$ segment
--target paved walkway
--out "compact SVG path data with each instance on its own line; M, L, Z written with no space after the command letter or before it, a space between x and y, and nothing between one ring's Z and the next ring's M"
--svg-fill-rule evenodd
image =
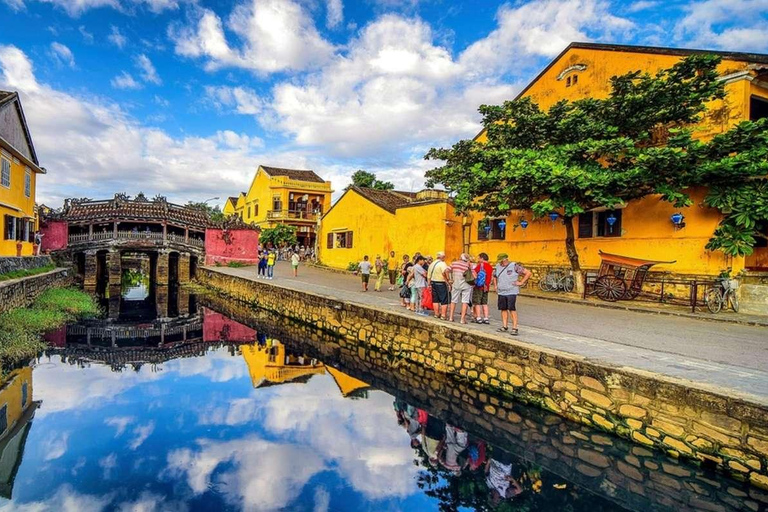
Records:
M743 396L768 406L768 327L708 322L686 317L655 315L623 310L615 310L522 296L518 302L520 321L520 335L509 339L578 355L620 367L629 367L692 381L703 387L736 396ZM359 278L305 266L300 267L300 277L292 278L288 264L280 262L276 268L275 277L271 284L408 314L399 304L397 292L377 292L361 292ZM491 306L491 325L454 326L495 334L500 323L498 312ZM239 268L215 268L215 270L252 279L256 277L256 267ZM439 322L431 317L424 321Z

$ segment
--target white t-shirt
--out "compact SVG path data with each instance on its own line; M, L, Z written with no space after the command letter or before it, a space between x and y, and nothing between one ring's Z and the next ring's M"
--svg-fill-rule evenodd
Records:
M292 265L294 266L298 266L300 261L298 254L294 253L291 258Z
M365 275L367 274L369 275L371 271L372 265L369 261L362 261L359 265L359 269L360 273Z
M499 492L500 496L505 497L510 484L508 477L511 476L512 468L511 464L509 465L503 464L493 459L490 459L489 464L489 471L487 477L487 482L488 486L494 488Z

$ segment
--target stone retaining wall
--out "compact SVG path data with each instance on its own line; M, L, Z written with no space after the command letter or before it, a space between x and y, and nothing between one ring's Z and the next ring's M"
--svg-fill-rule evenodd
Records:
M32 303L37 297L45 291L50 288L67 286L72 284L72 273L69 269L63 268L59 268L48 272L32 276L0 282L0 313L8 311L12 309L25 307Z
M357 345L362 352L369 347L390 355L394 360L402 359L466 381L481 390L491 390L540 407L577 422L613 433L643 446L656 448L676 457L688 458L717 466L738 478L748 479L755 485L768 488L768 407L690 386L663 377L629 369L618 369L587 361L580 357L507 340L463 328L344 302L328 297L300 292L224 274L211 269L201 269L198 275L202 283L230 297L336 334Z
M53 264L50 256L29 256L27 257L0 257L0 274L5 274L11 272L23 270L31 270Z
M541 409L523 405L508 397L478 390L467 381L457 381L417 363L400 360L393 366L391 355L372 348L360 349L359 343L317 330L308 324L277 317L269 311L251 307L210 293L201 299L202 304L285 344L289 351L316 359L449 423L465 430L473 437L510 452L521 460L532 462L597 495L607 498L628 510L690 509L728 512L739 510L765 510L768 505L768 494L744 482L719 477L706 468L637 445L627 440L607 435L594 428L569 421Z

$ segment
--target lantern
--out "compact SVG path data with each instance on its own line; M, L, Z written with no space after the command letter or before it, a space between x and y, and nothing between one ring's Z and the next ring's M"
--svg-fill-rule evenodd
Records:
M486 223L483 229L484 229L486 236L487 237L491 231L492 228L489 222L486 221Z
M524 219L523 218L520 222L520 226L524 229L526 229L528 226L528 221Z
M684 218L685 218L683 214L679 212L676 212L670 216L670 220L671 220L674 226L675 230L680 229L678 228L684 227Z
M608 224L610 233L613 233L613 227L617 220L617 219L613 212L611 212L606 219L606 221Z
M552 228L554 231L556 221L559 217L559 213L554 211L553 211L549 213L548 216L552 222Z

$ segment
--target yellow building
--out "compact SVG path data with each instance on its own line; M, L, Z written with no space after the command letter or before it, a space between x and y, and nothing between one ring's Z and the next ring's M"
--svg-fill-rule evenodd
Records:
M739 122L768 116L768 55L764 55L583 43L572 43L541 72L517 97L529 97L545 110L562 99L605 98L610 93L610 77L638 70L655 73L694 53L714 53L723 57L718 71L725 85L726 98L711 103L700 124L695 127L695 137L708 138L726 131ZM736 271L746 268L768 267L768 248L758 248L753 256L746 258L729 258L720 252L709 252L704 248L721 218L716 210L701 206L706 190L691 190L694 206L678 209L654 196L635 201L613 211L592 211L574 219L577 248L583 268L593 268L599 266L598 250L653 260L678 260L675 264L658 266L653 269L681 274L714 275L729 267ZM560 220L553 222L547 218L534 221L530 212L514 212L504 219L484 219L482 215L473 214L466 220L465 233L471 254L486 252L492 257L501 252L507 252L516 260L532 266L569 266L565 248L565 228ZM685 216L684 227L675 227L670 216L679 212ZM481 132L475 139L483 141L486 135ZM526 229L521 228L523 219L528 222Z
M24 367L11 372L0 384L0 438L0 496L10 499L16 474L21 463L27 434L36 409L40 403L32 401L32 367Z
M426 190L415 194L411 193L357 187L353 186L347 190L322 219L319 252L320 262L333 268L347 268L350 263L359 263L366 254L372 261L378 255L388 259L390 251L395 251L398 262L404 253L412 256L415 252L434 255L443 250L451 257L458 255L462 249L461 232L461 219L455 215L453 205L444 192L433 190Z
M241 211L238 211L238 208L237 208L239 197L232 196L227 198L222 209L222 213L226 216L229 217L233 215L240 215ZM241 191L241 195L243 198L243 205L245 193Z
M316 239L317 223L321 215L330 207L332 190L331 183L324 180L312 170L301 170L259 166L248 191L239 196L234 206L230 205L232 197L225 205L224 213L231 211L240 215L244 222L255 224L263 228L272 228L279 224L285 224L295 227L299 245L313 247Z
M0 256L28 256L33 254L34 233L36 229L35 200L36 176L46 172L40 167L18 94L14 92L0 91L0 219L2 223L2 231L0 241Z

